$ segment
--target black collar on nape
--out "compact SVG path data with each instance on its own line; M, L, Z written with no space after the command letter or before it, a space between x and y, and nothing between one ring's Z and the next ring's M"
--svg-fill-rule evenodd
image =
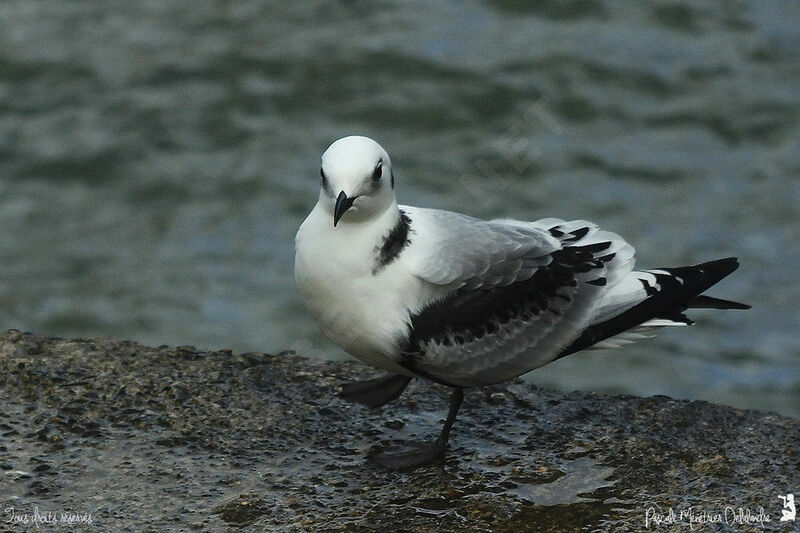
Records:
M376 248L375 264L372 271L373 275L377 274L396 259L402 251L410 242L409 236L411 219L403 210L400 210L400 216L397 223L383 240L382 244Z

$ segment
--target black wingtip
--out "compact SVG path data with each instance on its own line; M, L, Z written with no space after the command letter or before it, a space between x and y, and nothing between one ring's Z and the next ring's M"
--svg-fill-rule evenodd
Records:
M739 265L738 257L730 257L711 261L697 265L695 268L701 268L707 272L716 275L721 279L738 269Z
M681 312L688 308L750 309L750 305L706 296L701 294L737 269L739 265L737 257L729 257L691 266L674 268L661 268L654 271L647 271L655 274L662 287L659 291L649 285L646 280L640 279L649 295L646 299L622 313L606 321L593 325L584 331L581 336L559 354L558 358L568 355L641 324L653 318L664 318L688 324L693 323Z
M699 295L690 301L688 307L695 309L699 309L703 308L708 309L727 309L744 310L751 309L750 305L738 302L716 298L705 295Z
M734 257L729 257L695 265L691 267L687 267L672 269L668 269L680 275L684 273L697 275L700 274L699 280L697 279L693 288L696 294L700 294L736 270L739 266L738 258Z
M703 295L702 293L735 271L740 265L737 257L729 257L695 265L690 267L672 269L670 270L678 275L685 275L692 280L685 289L689 290L685 294L684 306L690 308L738 309L743 310L752 308L751 306L737 302L725 300Z

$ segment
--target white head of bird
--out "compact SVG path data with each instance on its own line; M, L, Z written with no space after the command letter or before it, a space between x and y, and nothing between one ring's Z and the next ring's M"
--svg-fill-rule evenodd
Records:
M361 136L348 136L335 141L321 156L321 182L319 204L330 212L332 223L335 226L341 222L358 222L372 219L380 215L395 204L394 183L389 155L378 143L369 138Z

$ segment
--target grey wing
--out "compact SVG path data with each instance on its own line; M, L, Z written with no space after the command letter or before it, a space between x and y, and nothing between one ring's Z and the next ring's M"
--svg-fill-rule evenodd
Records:
M430 271L436 272L436 279L453 284L453 288L442 296L433 299L411 316L411 329L406 357L403 364L420 375L451 385L474 386L508 380L551 361L589 326L607 290L630 272L633 264L633 248L613 233L599 231L595 225L582 221L564 222L554 218L530 223L508 220L487 222L480 232L481 246L476 250L466 242L460 247L441 247L425 262L414 263L419 267L430 265L429 269L420 276L430 281ZM513 242L490 245L487 239L492 235L504 236ZM556 246L548 239L537 239L542 233L556 241ZM531 242L526 242L528 233L533 235Z
M413 274L434 285L445 286L454 290L462 288L466 290L503 286L530 278L538 268L549 263L553 252L561 248L561 243L546 231L530 223L511 223L512 221L484 221L453 212L400 206L411 220L411 245L404 253L403 262Z

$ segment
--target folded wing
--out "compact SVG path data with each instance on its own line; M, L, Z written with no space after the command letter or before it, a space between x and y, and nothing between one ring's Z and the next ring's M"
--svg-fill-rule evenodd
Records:
M634 249L615 234L598 230L595 225L584 221L566 222L554 219L528 223L511 220L481 221L445 212L410 213L416 225L434 245L423 250L410 247L404 259L409 270L428 282L448 289L412 312L409 337L402 365L421 375L447 384L469 386L507 380L553 360L589 326L604 294L632 270Z

